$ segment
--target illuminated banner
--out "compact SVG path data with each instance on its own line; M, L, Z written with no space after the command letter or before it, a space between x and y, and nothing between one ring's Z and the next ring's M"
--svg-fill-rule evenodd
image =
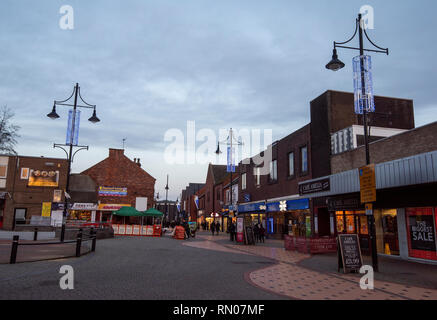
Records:
M78 144L79 129L80 119L80 110L76 110L76 116L74 120L74 127L73 134L72 136L73 120L73 110L69 110L68 118L68 122L66 138L66 145L70 145L71 144L77 146Z
M127 188L113 187L104 187L100 186L99 189L98 194L99 192L99 196L107 196L118 197L127 196Z
M364 109L368 112L375 112L375 107L373 89L371 56L365 55L363 56L358 56L353 58L354 87L354 92L355 114L363 114ZM363 81L364 83L364 90L363 87Z
M30 174L28 182L28 186L49 187L58 187L59 183L58 184L59 178L59 171L51 171L33 170L34 169L30 170Z

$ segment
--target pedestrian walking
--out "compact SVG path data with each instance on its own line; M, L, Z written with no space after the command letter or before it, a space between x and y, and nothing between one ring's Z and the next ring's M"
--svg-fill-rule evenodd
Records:
M260 241L259 232L259 225L258 223L254 225L253 230L255 241L255 242L259 242Z
M265 233L266 230L264 228L262 224L260 224L259 229L259 234L260 242L264 243Z
M234 223L231 223L229 227L230 239L231 242L234 242L235 236L235 227Z
M219 235L220 229L220 225L219 221L216 221L215 230L217 235Z
M214 236L215 228L215 224L213 221L210 225L210 229L211 231L213 236Z

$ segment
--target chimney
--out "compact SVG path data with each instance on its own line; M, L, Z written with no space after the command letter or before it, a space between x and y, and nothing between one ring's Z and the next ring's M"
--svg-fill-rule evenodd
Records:
M137 161L138 166L141 168L140 158L138 158Z
M109 152L109 158L113 158L118 160L119 159L124 155L124 150L122 149L111 149L110 147Z

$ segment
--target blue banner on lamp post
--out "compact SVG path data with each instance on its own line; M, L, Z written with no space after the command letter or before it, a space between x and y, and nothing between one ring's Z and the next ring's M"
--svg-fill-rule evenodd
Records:
M72 145L77 146L78 144L79 129L80 119L80 110L76 110L76 116L74 117L73 116L73 110L69 110L68 117L68 122L66 138L66 145ZM74 126L74 130L72 130L73 126L73 118L74 118ZM73 136L72 138L72 134L73 132Z
M368 54L363 56L357 56L353 58L354 87L354 96L355 114L363 114L364 109L368 112L374 112L375 110L374 95L373 91L372 70L371 58ZM363 88L363 79L364 81L364 91Z
M235 172L235 165L234 161L235 153L235 149L232 147L228 147L227 150L227 172Z

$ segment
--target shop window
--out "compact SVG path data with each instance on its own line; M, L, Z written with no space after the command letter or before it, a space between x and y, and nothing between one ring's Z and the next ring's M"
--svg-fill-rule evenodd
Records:
M346 212L346 233L351 234L355 234L356 232L355 217L353 212L347 211Z
M431 260L437 260L435 229L436 220L435 213L435 209L431 208L407 208L406 212L407 232L408 238L409 256L412 257Z
M338 233L343 233L345 232L344 223L344 218L343 211L337 211L336 214L337 232Z

